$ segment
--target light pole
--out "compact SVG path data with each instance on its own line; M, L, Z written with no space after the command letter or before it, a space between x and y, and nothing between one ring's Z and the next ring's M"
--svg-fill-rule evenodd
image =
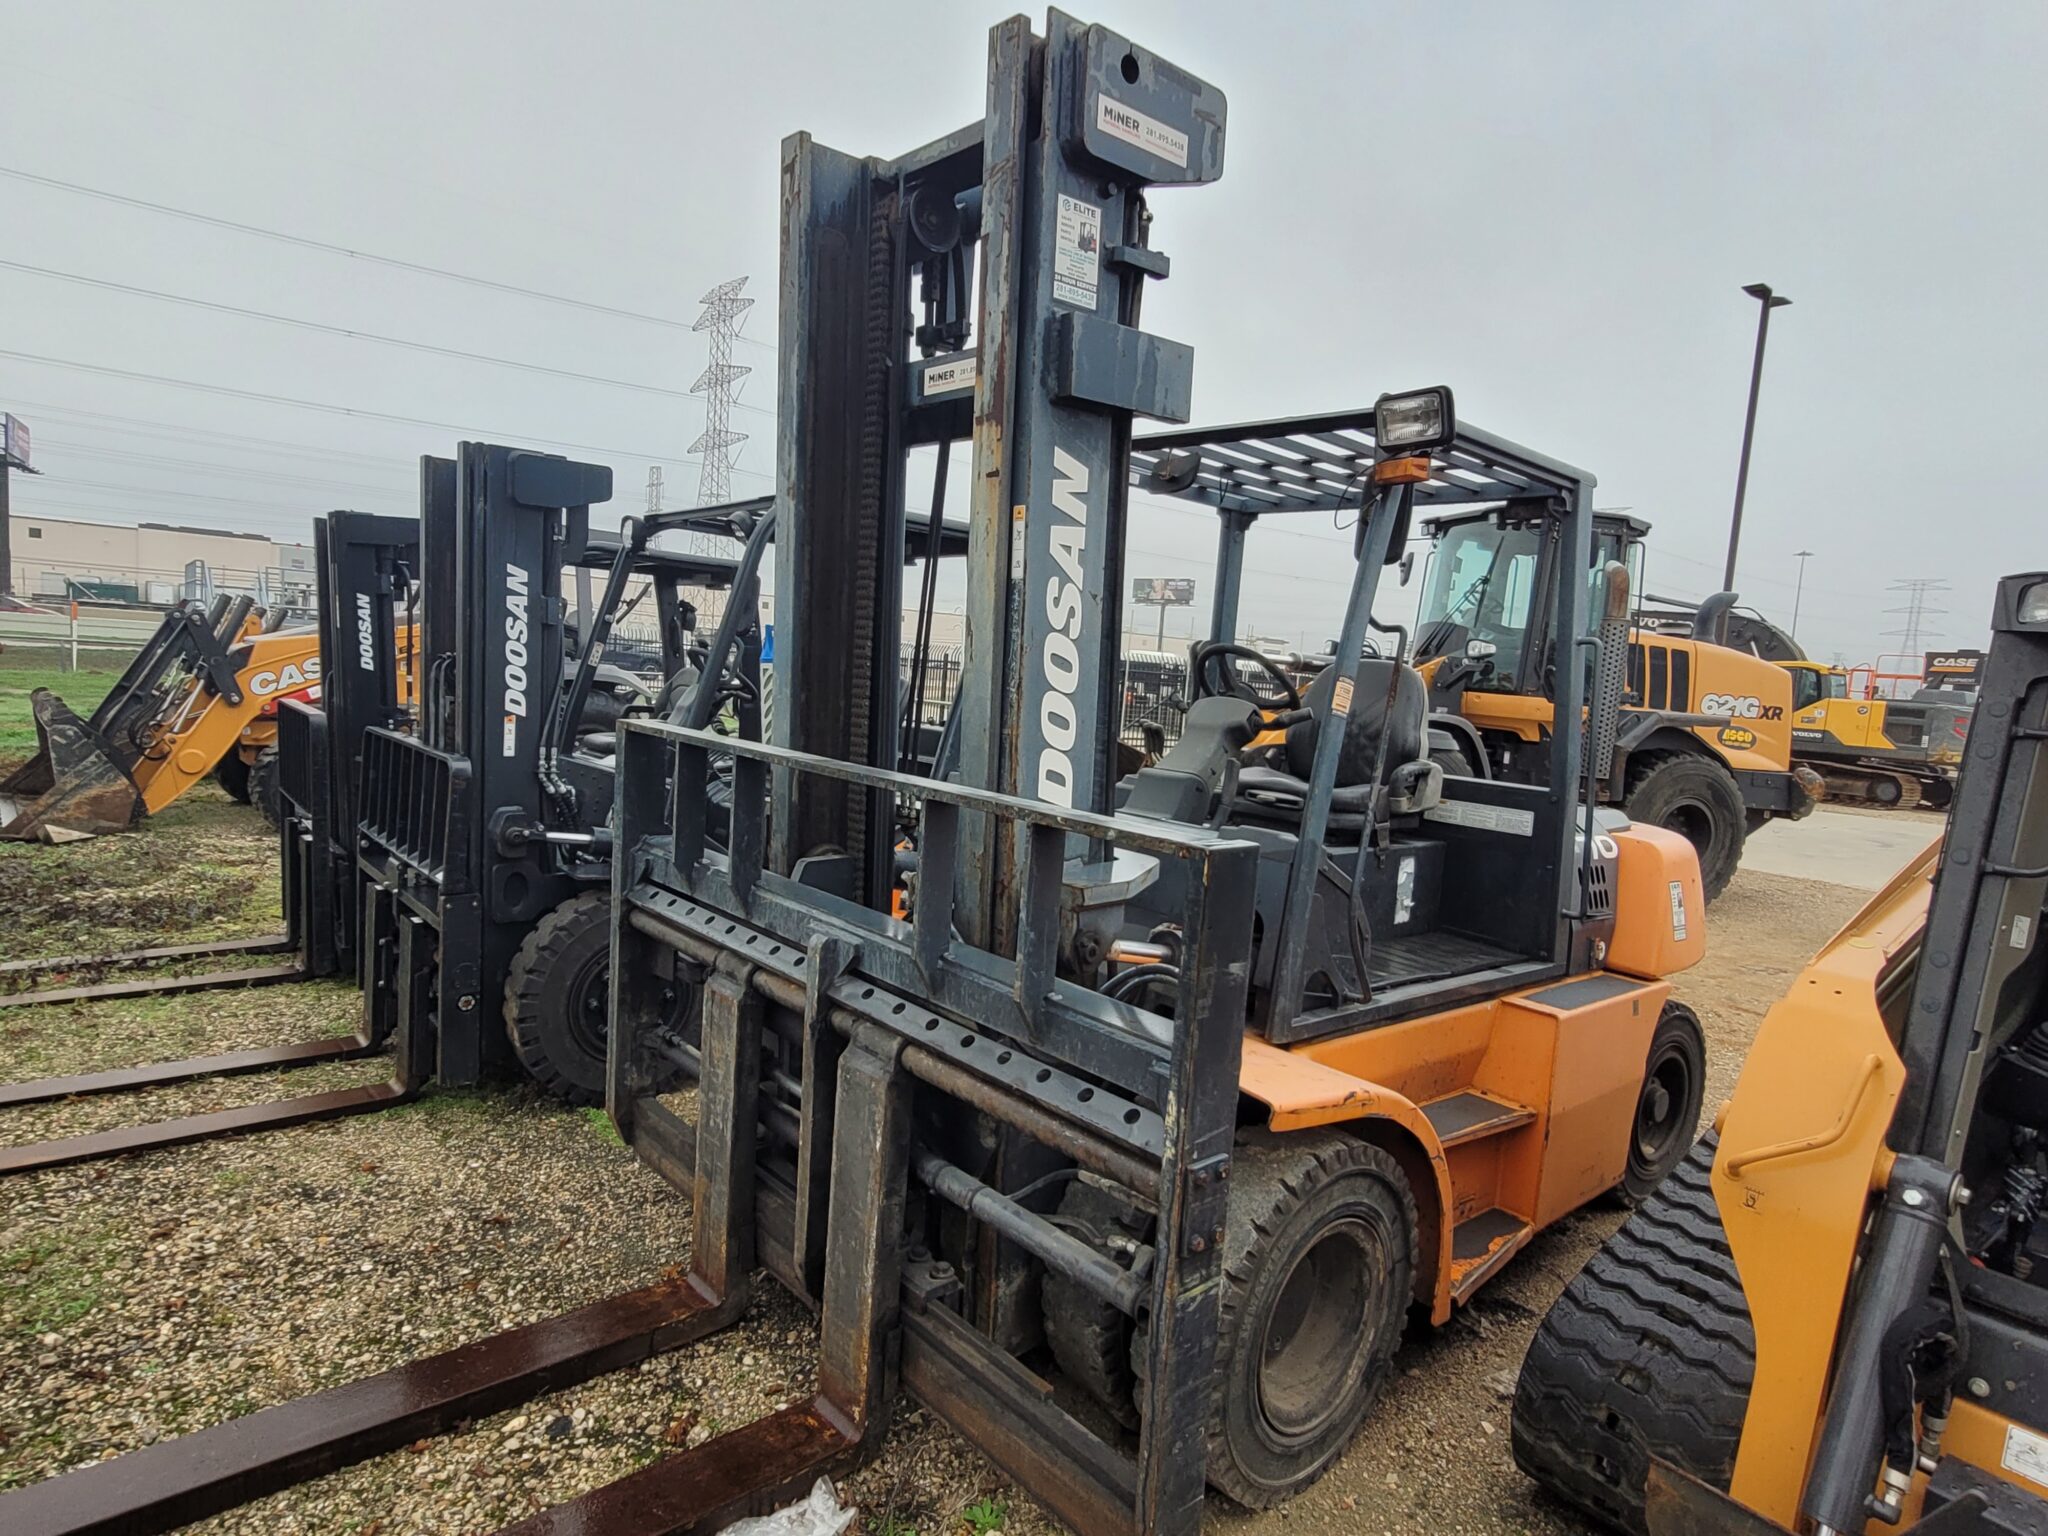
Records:
M1795 640L1803 590L1803 576L1805 563L1815 552L1803 549L1794 553L1799 563L1795 589L1795 604L1790 627L1790 638Z
M1790 299L1775 294L1767 283L1746 284L1742 291L1759 301L1759 319L1743 439L1722 590L1733 590L1747 479L1749 468L1769 319L1772 309L1790 304Z

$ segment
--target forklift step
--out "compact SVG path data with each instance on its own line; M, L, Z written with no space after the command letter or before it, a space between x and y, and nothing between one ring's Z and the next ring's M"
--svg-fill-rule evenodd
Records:
M1464 1091L1420 1106L1445 1148L1499 1134L1533 1123L1537 1117L1533 1111L1472 1091Z
M1495 1208L1480 1212L1456 1223L1452 1240L1452 1294L1455 1301L1462 1302L1532 1238L1535 1228L1527 1220L1505 1209Z
M142 1151L171 1147L231 1134L280 1128L381 1110L407 1101L412 1095L394 1082L377 1084L240 1107L19 1146L0 1147L0 1176L31 1172Z
M358 1034L276 1047L260 1048L76 1075L45 1078L0 1085L0 1109L49 1102L62 1099L136 1090L210 1077L224 1077L356 1059L373 1051Z
M154 1536L374 1457L451 1426L645 1360L694 1340L731 1320L731 1312L684 1278L621 1294L548 1320L508 1331L346 1385L313 1394L0 1495L0 1528L15 1536Z
M861 1449L860 1437L826 1399L817 1398L786 1408L502 1530L497 1536L578 1536L595 1531L610 1536L692 1536L719 1530L734 1520L764 1514L855 1457Z
M99 1001L157 995L170 995L240 986L257 986L310 980L309 973L297 962L284 966L252 967L228 971L32 991L0 996L0 1010L5 1008Z

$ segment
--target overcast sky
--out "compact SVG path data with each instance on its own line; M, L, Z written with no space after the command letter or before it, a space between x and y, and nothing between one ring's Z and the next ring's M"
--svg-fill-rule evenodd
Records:
M1748 601L1789 621L1798 548L1811 548L1799 637L1816 656L1863 660L1891 647L1900 578L1948 581L1927 644L1977 643L1996 575L2048 565L2048 525L2031 475L2043 444L2048 8L2031 4L1162 4L1109 0L1079 9L1222 87L1230 101L1225 175L1216 186L1156 195L1154 241L1175 263L1146 299L1146 327L1195 345L1198 422L1344 408L1419 383L1451 384L1463 417L1595 472L1600 501L1653 519L1650 590L1696 597L1719 585L1756 313L1741 284L1767 280L1796 301L1774 317L1738 584ZM32 423L43 479L16 478L16 512L219 524L303 538L308 514L333 505L410 511L418 457L466 436L555 448L614 465L622 504L639 507L649 462L663 461L672 505L692 500L701 403L682 394L705 362L695 300L717 281L746 274L758 299L736 359L757 369L742 398L736 494L771 488L778 143L799 127L852 152L894 155L981 115L990 6L356 2L322 7L216 0L161 7L0 0L0 168L676 322L606 316L215 227L9 175L1 176L0 403ZM1338 626L1349 537L1305 521L1253 540L1243 617L1261 633L1318 646ZM1132 574L1208 576L1210 527L1195 513L1139 509L1131 527ZM583 375L583 379L420 352L22 272L26 266ZM208 386L204 390L25 360L20 354Z

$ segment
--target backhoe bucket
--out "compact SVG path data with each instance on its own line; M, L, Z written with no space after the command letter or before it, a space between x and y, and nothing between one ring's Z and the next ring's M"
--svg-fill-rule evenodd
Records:
M31 696L40 749L34 757L0 783L0 840L59 842L126 831L143 818L143 799L131 776L121 768L104 738L49 689L37 688Z

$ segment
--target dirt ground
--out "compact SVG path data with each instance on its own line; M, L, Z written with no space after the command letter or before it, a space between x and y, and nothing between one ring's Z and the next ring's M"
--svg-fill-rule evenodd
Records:
M0 1491L652 1281L688 1257L688 1219L669 1187L637 1165L602 1119L511 1090L434 1094L405 1110L10 1180L0 1204ZM769 1283L740 1327L703 1344L561 1393L193 1527L218 1536L482 1531L590 1488L805 1392L815 1343L811 1319ZM1399 1361L1402 1374L1343 1463L1289 1508L1253 1518L1211 1501L1213 1529L1236 1532L1565 1532L1581 1526L1533 1494L1509 1461L1506 1396L1537 1317L1620 1216L1595 1208L1546 1233L1441 1334L1417 1324ZM55 850L0 847L0 959L266 930L277 923L270 837L256 816L207 785L137 835ZM349 1031L356 1005L349 989L320 985L0 1013L0 1081ZM1744 873L1712 911L1710 957L1678 984L1710 1032L1709 1113L1728 1092L1757 1022L1809 954L1863 899L1847 887ZM868 1533L1044 1532L1057 1527L961 1441L905 1403L879 1459L847 1481ZM9 1112L0 1118L2 1143L369 1079L382 1069L368 1063Z

